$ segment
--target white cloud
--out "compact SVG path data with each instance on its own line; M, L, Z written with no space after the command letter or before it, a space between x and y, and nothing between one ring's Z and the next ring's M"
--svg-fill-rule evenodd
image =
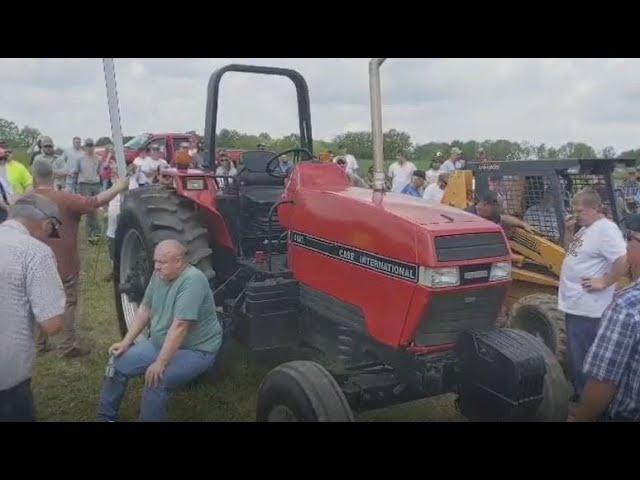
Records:
M635 80L640 72L640 61L621 59L389 59L382 68L384 129L395 128L408 131L415 142L505 138L557 146L567 141L584 141L599 149L611 144L619 151L640 146L637 140L637 124L640 120L640 87ZM169 131L204 130L207 81L213 70L229 63L255 64L294 68L306 78L310 89L314 137L328 139L346 130L370 129L367 59L116 59L116 69L122 124L127 135L146 131ZM0 117L36 127L53 136L59 144L67 145L74 135L99 137L110 132L101 59L0 59ZM275 137L297 131L295 93L287 79L231 74L222 81L218 128L234 128L255 134L265 131Z

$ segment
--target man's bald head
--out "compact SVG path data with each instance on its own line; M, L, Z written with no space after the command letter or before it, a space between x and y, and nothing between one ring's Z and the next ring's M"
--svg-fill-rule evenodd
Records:
M188 264L186 257L186 249L183 244L174 239L170 239L159 242L155 249L154 255L155 273L163 280L168 281L172 281L180 276Z
M32 176L37 187L38 186L42 186L53 185L54 181L53 176L53 170L51 166L48 162L42 160L38 160L33 163L32 168Z
M161 251L169 253L169 254L184 258L186 255L186 249L182 243L174 239L169 239L160 242L156 247L156 251Z

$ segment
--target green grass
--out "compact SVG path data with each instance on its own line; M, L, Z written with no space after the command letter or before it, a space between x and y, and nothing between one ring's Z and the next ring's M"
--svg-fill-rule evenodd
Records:
M33 385L38 421L94 421L103 376L107 359L107 347L120 338L117 322L112 283L100 280L111 270L106 245L90 246L84 240L81 244L82 270L80 280L80 296L78 312L78 327L81 338L93 348L89 356L77 359L60 359L55 352L49 352L36 360ZM248 362L246 352L238 350L219 384L198 384L175 394L171 399L169 417L170 421L253 421L255 417L256 394L261 380L266 371ZM459 421L461 417L455 412L451 396L444 396L365 413L359 417L364 421ZM120 416L122 421L134 421L137 417L143 382L140 378L129 383L129 389L123 403Z

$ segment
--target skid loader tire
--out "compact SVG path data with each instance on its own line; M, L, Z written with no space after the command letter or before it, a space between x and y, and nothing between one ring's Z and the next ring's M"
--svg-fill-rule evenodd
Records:
M556 357L568 378L570 374L567 359L565 314L557 308L558 302L557 296L539 293L526 296L519 299L513 306L510 319L510 327L514 329L523 330L541 339Z

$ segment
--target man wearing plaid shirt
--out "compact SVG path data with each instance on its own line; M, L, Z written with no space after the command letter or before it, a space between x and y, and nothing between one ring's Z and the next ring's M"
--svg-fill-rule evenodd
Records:
M623 182L621 186L622 194L624 199L626 203L635 201L636 197L640 194L640 182L638 182L638 170L634 167L630 167L627 171L628 176Z
M583 370L588 379L575 415L575 421L640 421L640 283L637 279L633 284L619 292L604 312L597 336L585 359ZM634 269L640 266L640 214L634 214L627 219L627 254L629 262Z

